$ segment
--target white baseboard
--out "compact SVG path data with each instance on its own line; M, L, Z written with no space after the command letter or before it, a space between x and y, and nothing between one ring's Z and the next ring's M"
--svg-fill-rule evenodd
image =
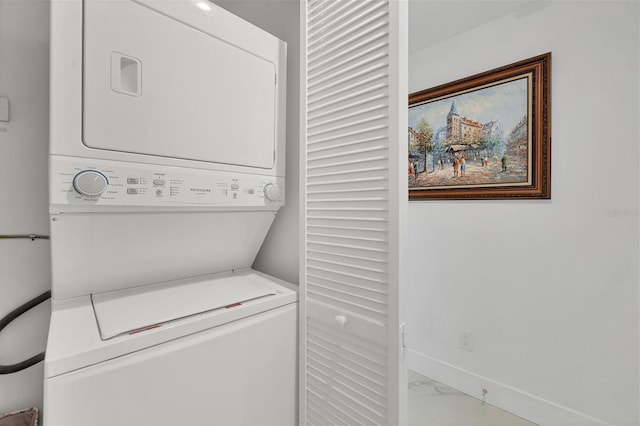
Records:
M487 403L510 412L516 415L542 426L611 426L609 423L544 399L526 392L488 378L473 373L440 360L435 359L409 349L408 365L410 369L476 398L482 399L482 389L488 389L485 399Z

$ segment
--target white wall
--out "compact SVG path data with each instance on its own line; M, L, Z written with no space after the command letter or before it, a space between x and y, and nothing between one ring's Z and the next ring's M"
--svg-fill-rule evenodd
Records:
M417 52L410 57L410 92L418 91L547 52L552 51L552 200L546 201L429 201L409 203L411 304L409 315L411 364L415 369L478 397L485 387L488 401L544 425L608 423L618 425L639 425L639 173L639 3L635 1L539 2L520 13L510 13ZM440 10L450 10L445 1L431 1L424 23L456 19ZM458 329L473 331L474 352L457 349ZM483 7L479 2L459 2L460 6Z
M10 98L10 122L0 122L0 234L49 234L47 178L48 131L49 3L45 1L0 0L0 95ZM0 240L0 317L50 288L49 245L48 240ZM0 334L0 364L12 364L28 358L44 350L48 326L50 307L48 301L16 320ZM42 407L43 364L41 363L19 373L0 376L0 413L35 406Z
M286 42L288 51L287 70L286 185L286 205L280 210L258 255L253 266L258 270L296 284L300 281L298 275L299 255L298 251L299 195L299 1L295 0L211 0L216 4L272 34Z

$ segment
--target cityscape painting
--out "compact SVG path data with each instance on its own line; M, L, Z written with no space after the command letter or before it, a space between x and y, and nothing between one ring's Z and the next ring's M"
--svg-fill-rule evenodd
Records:
M550 53L441 86L409 95L408 158L409 199L448 199L525 198L550 198Z

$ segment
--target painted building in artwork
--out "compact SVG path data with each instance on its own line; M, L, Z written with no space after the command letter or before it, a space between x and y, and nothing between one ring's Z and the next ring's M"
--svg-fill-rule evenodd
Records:
M528 122L526 114L520 121L512 130L509 135L507 141L507 154L512 157L522 155L526 155L527 151L528 143Z
M482 139L487 140L493 139L502 138L503 134L503 128L501 124L498 120L494 120L483 124L482 133Z
M447 132L447 128L444 126L438 129L434 134L434 144L439 145L445 144L446 140Z
M416 152L419 150L418 139L418 134L413 128L409 127L408 128L408 148L409 152Z
M459 115L456 108L455 101L453 101L449 112L447 118L446 139L451 142L456 141L464 141L468 143L479 143L482 137L483 124L479 122Z

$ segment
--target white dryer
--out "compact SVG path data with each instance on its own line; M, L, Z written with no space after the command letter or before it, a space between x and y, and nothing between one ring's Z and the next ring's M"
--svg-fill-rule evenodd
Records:
M45 425L293 425L295 416L297 295L294 286L250 269L278 209L284 204L284 129L286 65L285 43L205 0L160 1L156 0L52 0L51 11L50 209L52 252L52 315L46 354L43 415Z

